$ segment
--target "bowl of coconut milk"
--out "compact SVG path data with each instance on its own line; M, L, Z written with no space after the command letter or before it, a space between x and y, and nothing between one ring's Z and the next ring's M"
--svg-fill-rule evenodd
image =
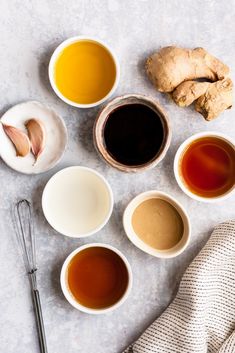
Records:
M51 177L44 189L42 197L42 208L45 216L48 222L55 230L64 235L77 238L83 237L94 234L103 228L110 218L113 208L113 194L110 185L102 175L94 170L86 167L78 166L73 166L61 170Z

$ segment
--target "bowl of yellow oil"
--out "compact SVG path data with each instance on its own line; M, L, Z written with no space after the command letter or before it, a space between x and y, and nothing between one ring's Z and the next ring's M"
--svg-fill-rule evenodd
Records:
M77 36L68 39L61 43L55 50L50 60L49 67L49 77L52 88L59 98L70 105L81 108L88 108L96 106L102 103L113 94L119 82L120 70L118 61L116 56L109 46L103 42L92 37Z

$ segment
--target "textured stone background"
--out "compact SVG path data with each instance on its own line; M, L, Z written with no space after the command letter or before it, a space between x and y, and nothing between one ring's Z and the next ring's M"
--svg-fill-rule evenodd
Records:
M29 197L34 202L38 258L39 278L49 352L64 353L118 353L141 333L164 309L172 299L183 271L205 242L214 226L219 222L235 216L234 197L217 204L209 205L196 202L184 195L177 186L173 174L173 158L179 144L191 134L205 130L218 130L235 137L234 110L227 111L218 120L208 123L191 109L179 109L164 96L156 92L146 78L143 70L144 60L148 54L162 46L173 44L189 47L203 46L222 59L233 69L235 60L234 31L235 1L177 0L172 1L158 0L139 1L115 0L23 0L1 0L0 5L1 20L0 25L1 40L0 61L0 113L4 112L14 104L31 99L36 99L53 107L62 115L68 128L69 142L64 158L58 166L49 172L38 176L25 176L12 171L0 160L1 189L0 194L0 348L2 353L17 353L38 352L34 319L27 279L16 248L9 209L17 198ZM143 174L127 175L110 168L98 157L92 142L92 127L98 109L82 110L69 107L57 98L50 87L47 72L48 62L54 48L64 39L79 34L96 35L112 46L118 55L121 66L121 79L116 95L131 92L148 94L154 97L162 104L169 115L173 129L172 144L164 161L156 168ZM122 307L110 314L96 317L80 313L68 304L62 294L59 282L60 268L66 256L79 245L95 241L107 242L121 249L128 258L133 268L134 284L130 297ZM114 212L108 225L96 235L82 240L69 239L53 231L42 215L40 199L44 185L57 170L70 165L83 165L94 168L104 174L113 188L115 200ZM173 260L160 260L147 255L136 248L129 242L123 231L121 219L124 208L130 199L137 194L148 189L157 189L168 192L179 200L187 208L192 224L192 240L186 252Z

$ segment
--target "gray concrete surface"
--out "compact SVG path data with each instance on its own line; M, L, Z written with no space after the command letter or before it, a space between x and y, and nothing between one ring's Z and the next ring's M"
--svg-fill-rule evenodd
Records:
M0 352L5 353L33 353L39 352L28 282L15 244L10 209L15 200L21 197L28 197L34 204L39 273L38 278L46 328L49 353L118 353L131 342L159 315L173 298L182 273L205 242L215 224L235 216L234 196L228 200L217 204L203 204L189 199L177 186L173 173L173 158L179 144L191 134L205 130L221 131L235 138L234 110L226 111L219 119L209 123L191 109L180 109L153 88L146 78L143 67L146 56L160 47L173 44L189 47L203 46L230 66L234 75L235 50L234 41L235 0L220 1L206 0L185 1L145 0L132 1L116 0L34 0L0 0L0 29L1 39L0 62L0 113L4 112L11 106L19 102L35 99L51 106L62 115L67 125L69 136L68 146L62 162L48 173L35 176L22 175L10 169L0 160ZM168 113L173 129L173 139L167 156L156 168L143 174L127 175L110 168L98 156L92 144L92 127L98 109L80 110L68 106L57 98L49 85L47 72L48 62L53 49L64 39L79 34L96 35L113 47L120 61L121 69L121 79L116 95L131 92L151 95L159 101ZM102 316L90 316L75 310L63 297L59 282L60 268L66 256L79 245L94 241L107 242L122 250L129 260L133 268L134 282L132 293L123 306L112 313ZM115 200L114 212L107 226L96 235L80 240L70 239L56 233L47 223L43 216L41 208L41 194L46 181L58 170L69 165L82 165L94 168L105 175L113 188ZM174 195L187 209L192 223L192 239L185 253L172 260L160 260L147 255L136 248L130 243L124 233L121 220L123 211L129 200L138 193L150 189L158 189Z

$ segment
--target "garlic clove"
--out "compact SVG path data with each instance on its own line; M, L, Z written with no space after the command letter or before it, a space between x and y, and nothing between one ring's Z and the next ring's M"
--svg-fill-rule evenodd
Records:
M33 154L35 158L35 164L43 151L45 147L46 139L46 133L45 128L43 124L40 120L34 118L29 120L25 123L28 133L31 144L31 149Z
M2 124L4 131L9 138L13 144L15 148L17 157L18 156L25 157L30 151L31 145L28 137L24 132L17 128L6 124Z

